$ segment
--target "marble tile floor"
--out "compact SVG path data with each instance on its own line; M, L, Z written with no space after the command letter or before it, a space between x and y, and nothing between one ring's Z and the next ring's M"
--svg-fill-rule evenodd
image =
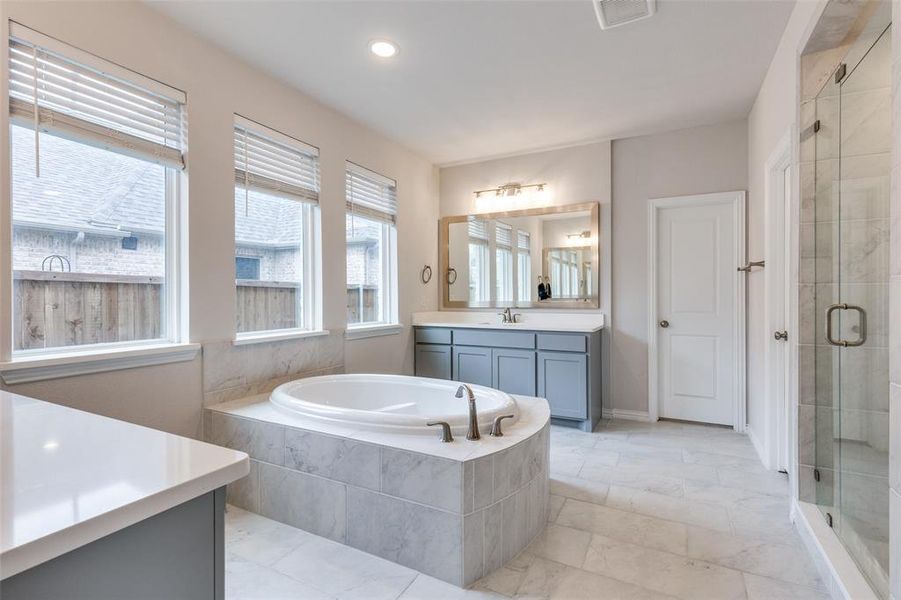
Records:
M593 434L556 427L551 432L551 508L547 530L511 563L464 590L385 560L231 506L226 519L226 599L231 600L260 599L470 600L515 598L560 600L680 598L688 600L748 599L763 600L829 598L788 516L788 485L786 476L763 469L747 437L722 428L667 422L653 424L625 421L604 421Z

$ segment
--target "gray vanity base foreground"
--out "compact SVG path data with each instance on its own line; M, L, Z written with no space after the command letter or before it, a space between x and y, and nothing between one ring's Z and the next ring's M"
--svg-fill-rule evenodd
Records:
M205 494L10 577L0 581L0 596L5 600L63 599L70 600L132 600L152 598L168 598L184 600L224 600L224 523L225 489L221 488Z
M226 498L231 504L392 561L458 586L465 586L500 567L517 555L545 527L549 496L549 422L528 437L496 453L469 460L456 460L206 409L205 436L208 441L246 452L252 457L250 475L229 485ZM479 443L459 440L455 444Z

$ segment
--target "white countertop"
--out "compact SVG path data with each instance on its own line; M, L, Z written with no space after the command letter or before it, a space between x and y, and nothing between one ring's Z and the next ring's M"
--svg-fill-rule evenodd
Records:
M597 312L591 313L555 313L540 311L522 312L511 308L512 313L519 315L517 323L504 324L496 313L502 312L500 308L492 311L443 311L421 312L413 313L413 326L420 326L464 328L505 329L535 331L570 332L590 333L603 329L605 325L605 314Z
M326 434L340 436L363 442L386 446L459 461L471 460L494 453L514 445L532 436L550 421L550 411L547 399L513 395L519 405L520 417L515 423L504 426L504 437L488 436L485 431L479 441L467 441L464 436L457 435L453 443L443 443L439 440L437 431L420 434L377 432L346 425L338 422L328 422L311 419L276 406L269 402L269 394L260 394L208 407L207 410L249 419L253 419L290 427L295 427Z
M249 459L244 453L62 406L0 391L0 454L2 458L0 497L0 579L9 577L243 477L249 470Z

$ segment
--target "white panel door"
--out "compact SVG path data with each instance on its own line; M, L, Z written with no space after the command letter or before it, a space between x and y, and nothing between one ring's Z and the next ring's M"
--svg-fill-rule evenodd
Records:
M735 383L733 338L735 334L734 279L737 275L734 237L733 210L731 204L714 204L703 206L667 207L657 211L657 325L659 417L728 425L733 425Z

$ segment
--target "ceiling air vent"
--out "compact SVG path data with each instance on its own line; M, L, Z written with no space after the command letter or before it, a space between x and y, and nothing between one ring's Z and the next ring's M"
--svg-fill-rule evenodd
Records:
M656 5L656 0L593 0L594 7L601 29L608 29L650 17L655 13Z

